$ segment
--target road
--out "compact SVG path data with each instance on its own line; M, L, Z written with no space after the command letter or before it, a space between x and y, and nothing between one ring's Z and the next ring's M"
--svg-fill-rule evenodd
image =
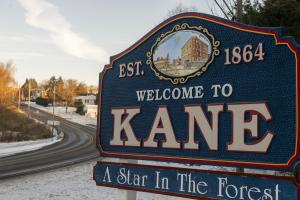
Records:
M28 174L37 172L44 171L69 165L93 159L99 157L99 153L96 147L96 129L90 127L77 124L71 122L59 117L55 117L55 120L60 121L60 125L61 129L64 133L65 137L62 141L54 144L35 151L23 153L7 157L0 158L0 179L6 178L14 176ZM44 122L48 120L52 120L52 115L43 111L39 111L35 108L31 108L30 116ZM25 111L27 107L24 107L24 111Z

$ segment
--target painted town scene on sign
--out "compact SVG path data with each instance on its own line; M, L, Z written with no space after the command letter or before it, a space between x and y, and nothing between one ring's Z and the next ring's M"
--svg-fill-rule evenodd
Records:
M210 42L208 38L202 34L196 31L180 31L173 33L163 39L157 46L154 51L153 58L155 67L160 71L165 74L170 76L177 77L185 76L193 73L197 71L204 66L210 56L211 50L211 46Z
M105 1L1 0L0 37L0 200L154 200L180 200L189 199L212 200L300 200L300 5L300 0L155 0Z

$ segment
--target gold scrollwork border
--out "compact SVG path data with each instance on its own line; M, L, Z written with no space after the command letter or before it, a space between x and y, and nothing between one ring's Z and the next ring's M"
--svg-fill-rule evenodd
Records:
M146 64L150 65L151 68L154 72L157 77L161 80L168 80L172 82L173 84L186 83L188 79L193 77L202 75L207 69L208 67L213 61L215 57L216 56L220 54L220 52L218 48L220 44L220 41L216 40L213 35L209 33L209 31L205 28L201 26L191 26L186 23L184 23L180 25L175 25L170 31L163 33L157 39L155 43L147 53L147 59ZM157 69L153 62L153 51L156 46L166 37L169 35L174 32L180 31L181 30L194 30L198 31L208 37L211 43L212 48L210 57L209 58L205 65L200 68L200 69L193 73L192 74L181 77L172 77L164 74Z

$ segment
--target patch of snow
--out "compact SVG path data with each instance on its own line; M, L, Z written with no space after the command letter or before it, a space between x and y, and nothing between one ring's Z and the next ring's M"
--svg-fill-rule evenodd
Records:
M237 168L235 167L216 166L210 165L189 164L174 163L168 162L159 162L143 160L139 160L139 164L151 165L158 166L170 166L180 168L193 169L197 169L215 171L234 172L236 172ZM277 171L271 170L255 169L243 168L245 174L254 174L273 175L277 175L279 176L292 175L288 173L286 174ZM115 161L108 158L107 157L108 161L110 161L115 162Z
M93 178L93 168L96 164L97 160L91 161L75 165L46 172L42 172L31 175L23 176L2 180L0 186L0 199L20 200L18 199L27 200L83 200L87 199L92 200L97 200L101 199L110 200L117 200L124 199L125 190L121 190L112 188L96 186L96 184ZM151 193L137 192L137 200L182 200L185 198L179 198L171 196L160 195Z
M220 171L235 172L237 168L233 167L215 166L209 165L201 165L185 164L177 163L163 162L159 162L143 160L139 160L139 164L151 165L158 166L170 166L179 168L194 169L210 170L213 171Z
M4 157L20 153L36 150L42 148L46 146L51 145L60 141L63 139L63 133L59 134L61 135L57 135L51 138L35 140L33 142L32 140L28 141L13 142L7 143L0 143L0 157Z
M96 126L97 122L97 118L95 117L83 116L76 113L76 108L74 107L68 107L68 109L66 113L66 108L62 106L55 106L54 109L54 114L69 121L70 121L83 125L91 125ZM42 106L39 105L31 101L30 106L38 109L52 114L53 112L53 107L51 106L46 107Z
M93 167L96 165L97 159L91 161L78 164L71 166L53 170L46 172L41 172L31 175L22 176L1 180L0 189L0 199L20 200L18 199L27 200L37 200L41 199L46 200L83 200L87 199L92 200L97 200L101 199L110 200L125 200L124 196L126 195L125 190L119 190L119 189L97 186L93 178ZM184 200L184 198L141 192L137 192L137 200ZM173 163L169 163L149 161L138 161L139 164L143 164L162 165L176 167L191 167L186 165ZM116 158L107 158L103 160L114 162L126 162ZM191 166L194 168L207 168L211 170L213 168L206 166Z

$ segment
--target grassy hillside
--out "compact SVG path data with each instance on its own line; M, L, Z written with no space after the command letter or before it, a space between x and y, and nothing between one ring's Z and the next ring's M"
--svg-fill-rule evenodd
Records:
M0 107L0 142L10 142L17 141L34 140L39 139L48 138L52 136L50 129L44 125L36 122L33 120L28 118L25 114L17 112L16 108L14 107L4 108L5 107Z

